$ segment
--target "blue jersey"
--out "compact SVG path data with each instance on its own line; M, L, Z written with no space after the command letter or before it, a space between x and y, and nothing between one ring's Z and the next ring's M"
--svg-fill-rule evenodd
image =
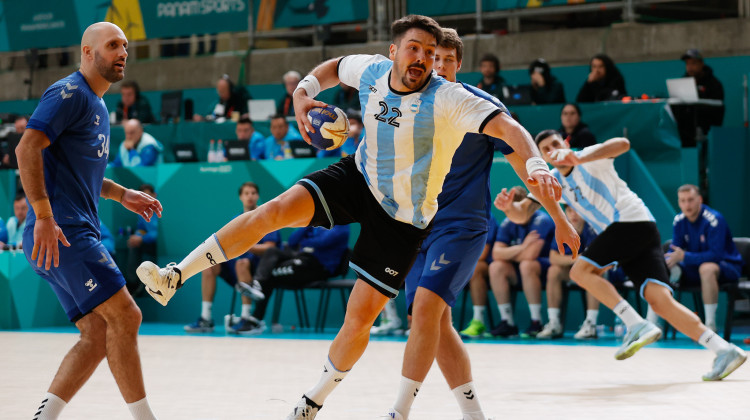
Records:
M350 230L349 225L337 225L329 230L322 227L307 227L298 229L289 237L288 242L289 246L303 252L312 254L325 268L329 274L334 274L338 269L347 250Z
M449 172L444 181L442 191L438 197L438 211L433 221L433 230L449 227L459 227L483 231L487 231L491 208L490 181L490 173L495 149L499 150L505 155L513 153L513 149L502 140L482 134L468 133L463 137L463 141L454 154ZM460 83L467 90L473 94L494 103L504 112L508 112L505 106L494 97L475 87Z
M52 84L45 92L26 127L44 132L52 145L43 150L44 180L56 222L60 226L83 226L99 234L98 206L105 171L109 155L109 138L110 130L108 113L104 101L93 92L80 72L76 72ZM36 218L33 208L29 206L27 226L34 225Z
M580 243L579 254L583 252L592 242L598 236L596 232L588 223L584 222L582 230L579 235L580 239ZM556 239L556 236L555 239L551 244L551 248L549 249L559 252ZM562 255L572 255L572 251L565 244L565 251Z
M690 222L682 212L674 218L672 244L685 250L684 265L699 265L705 262L713 262L717 263L724 261L742 265L742 259L733 241L731 233L725 220L719 212L703 204L700 214L695 222Z
M501 224L496 237L494 241L504 243L509 246L520 245L531 231L536 231L545 243L540 252L538 257L548 257L552 242L554 237L555 227L554 223L548 214L538 210L532 216L528 223L522 225L514 223L506 218Z
M499 227L499 225L497 221L494 217L490 217L488 224L488 233L486 239L485 244L490 246L489 251L486 258L486 262L489 264L493 261L492 254L492 250Z

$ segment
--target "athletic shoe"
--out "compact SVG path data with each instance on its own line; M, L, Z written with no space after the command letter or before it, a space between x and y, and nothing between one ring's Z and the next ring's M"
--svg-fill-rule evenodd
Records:
M542 326L540 321L539 320L533 321L532 319L531 323L521 336L523 338L535 338L542 330Z
M303 395L301 399L297 404L291 414L286 417L286 420L311 420L315 418L318 412L323 406L319 406L307 397Z
M747 354L741 349L735 345L730 343L730 348L717 354L716 358L714 359L712 371L702 376L703 381L717 381L724 378L730 374L747 360Z
M467 328L460 332L460 336L466 338L478 338L483 336L487 330L486 326L483 322L479 320L473 319L467 327Z
M140 280L146 287L147 292L159 303L165 306L175 293L183 284L180 271L176 267L176 263L170 263L164 268L160 268L155 264L149 261L144 261L138 268L136 272Z
M581 326L578 332L574 336L575 339L583 340L586 339L595 339L599 337L597 332L596 325L592 322L586 318Z
M645 320L627 329L627 333L623 339L623 343L614 356L618 360L623 360L628 358L635 354L639 349L658 340L662 336L662 331L651 322Z
M253 300L253 301L257 301L265 299L265 295L262 290L262 286L260 284L257 280L253 280L251 285L238 281L235 285L235 290L242 295L247 297Z
M211 320L206 320L201 317L199 317L197 321L196 321L191 324L184 326L184 330L189 333L209 333L214 331L214 322Z
M262 333L266 330L266 326L264 321L260 321L253 317L248 318L241 318L240 321L235 324L229 326L227 332L236 334L245 335L257 335Z
M388 411L388 412L384 417L388 419L399 420L404 420L403 416L392 408Z
M540 339L554 339L563 337L563 331L562 327L559 322L549 322L543 327L542 331L535 336Z
M518 329L516 325L511 326L507 321L503 320L496 328L491 331L492 336L499 337L507 338L513 336L518 336Z
M371 335L388 335L395 334L398 332L402 332L400 329L402 323L400 319L397 318L392 320L390 319L383 321L379 326L375 326L371 327L370 332Z

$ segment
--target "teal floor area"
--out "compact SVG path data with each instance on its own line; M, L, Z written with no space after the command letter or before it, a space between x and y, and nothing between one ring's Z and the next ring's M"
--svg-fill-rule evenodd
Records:
M222 337L229 337L240 339L286 340L290 339L299 340L333 340L338 330L330 328L320 332L316 332L311 329L284 327L283 331L274 332L269 329L259 335L240 335L227 333L222 325L217 326L213 333L186 333L182 325L176 324L152 323L146 323L141 326L140 335L165 336ZM577 340L571 337L575 331L567 331L565 338L550 340L515 338L506 339L496 338L468 339L464 343L518 345L550 345L616 347L620 345L620 339L615 337L611 332L606 332L597 339L587 340ZM663 338L649 347L675 349L702 349L704 348L684 335L678 333L675 339L671 339L671 331L668 338ZM750 345L744 344L743 340L750 335L750 326L741 326L734 329L731 342L745 349L750 349ZM77 329L71 325L64 327L55 327L27 329L21 331L32 333L77 333ZM371 341L383 341L406 342L407 337L403 335L391 335L389 336L371 336Z

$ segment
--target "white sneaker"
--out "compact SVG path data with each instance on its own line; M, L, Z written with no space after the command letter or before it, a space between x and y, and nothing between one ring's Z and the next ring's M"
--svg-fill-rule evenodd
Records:
M297 404L293 410L286 418L286 420L311 420L315 418L318 412L322 406L318 406L310 399L303 395L303 396Z
M723 379L744 363L747 358L747 354L741 349L735 345L730 343L730 348L718 354L715 359L713 364L712 371L702 376L704 381L717 381Z
M641 348L646 345L653 343L661 338L662 332L655 324L645 320L628 328L621 347L617 351L615 355L616 360L623 360L629 358Z
M175 293L183 284L180 271L176 267L176 263L170 263L164 268L160 268L155 264L149 261L145 261L137 268L136 272L140 280L146 287L147 292L159 303L165 306Z
M389 319L382 322L379 326L375 326L371 327L370 334L375 335L387 335L396 333L400 328L402 324L401 320L397 318L398 319Z
M584 322L578 332L574 336L575 339L583 340L584 339L594 339L598 338L596 327L593 322L587 319Z
M561 338L563 335L563 331L562 327L559 322L554 322L550 321L543 328L536 336L537 338L544 339L550 339Z
M254 301L257 301L265 299L265 295L262 290L262 286L260 284L257 280L253 280L251 285L238 281L235 285L235 290L241 294L249 298Z

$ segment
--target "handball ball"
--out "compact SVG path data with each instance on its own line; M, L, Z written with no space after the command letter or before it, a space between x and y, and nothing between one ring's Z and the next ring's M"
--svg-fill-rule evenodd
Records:
M315 133L307 133L311 140L311 144L315 147L322 150L332 150L340 147L347 140L349 129L349 122L347 117L342 110L334 106L329 105L325 107L317 107L310 110L308 114L308 118L315 130Z

